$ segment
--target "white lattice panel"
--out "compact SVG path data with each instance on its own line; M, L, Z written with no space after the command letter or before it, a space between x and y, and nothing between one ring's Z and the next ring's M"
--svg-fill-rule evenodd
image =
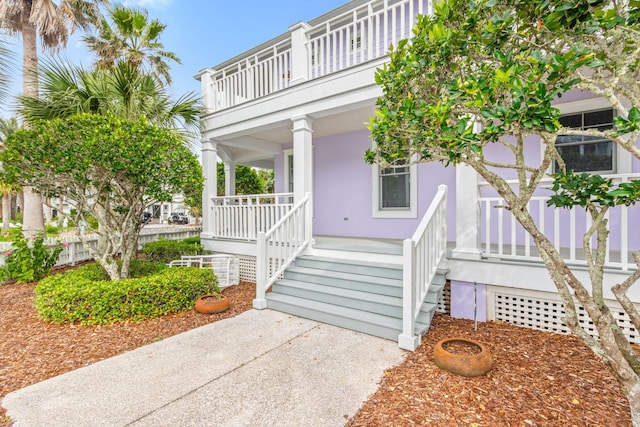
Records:
M240 280L255 283L256 279L256 258L250 256L238 255Z
M557 294L534 291L520 290L516 293L507 288L492 286L487 287L487 319L501 321L536 329L560 333L570 333L563 321L565 313L563 304ZM623 332L632 343L640 343L640 335L632 325L627 315L616 301L607 301L614 317L618 322ZM597 337L597 332L592 322L583 307L578 306L578 316L580 324L590 335Z

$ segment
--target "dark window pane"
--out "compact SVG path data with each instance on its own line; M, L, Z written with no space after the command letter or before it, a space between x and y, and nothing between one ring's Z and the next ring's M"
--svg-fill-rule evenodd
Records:
M381 208L410 208L410 200L409 189L410 177L407 173L402 175L389 175L381 177Z
M556 141L558 151L564 160L567 169L571 169L577 172L614 172L613 147L613 142L605 138L593 136L559 135ZM577 129L596 129L602 131L611 129L614 115L614 109L608 109L581 113L565 115L560 118L560 122L565 126ZM557 163L554 170L558 170Z
M613 112L612 108L607 110L603 110L584 113L584 127L587 128L596 126L604 124L613 124Z
M567 170L571 169L577 172L596 171L609 171L613 170L612 141L595 143L571 145L557 147L559 152L565 162Z
M559 121L564 127L575 128L581 128L582 126L582 114L570 114L572 115L568 115L562 116L559 120Z

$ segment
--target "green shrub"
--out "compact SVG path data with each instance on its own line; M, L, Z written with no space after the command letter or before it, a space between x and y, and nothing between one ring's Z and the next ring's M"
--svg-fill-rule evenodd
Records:
M92 228L93 230L97 230L99 226L98 221L96 218L90 215L86 218L88 226Z
M180 259L181 256L194 255L198 255L204 253L203 246L199 244L187 243L183 241L174 241L162 239L144 244L142 250L148 259L155 262L168 263L173 260Z
M55 225L51 224L48 224L45 226L45 230L47 234L58 234L59 230L59 227Z
M54 248L50 249L44 242L44 233L40 232L33 236L29 237L25 237L21 228L10 229L10 236L12 244L12 248L4 253L4 265L0 269L0 280L4 282L12 279L19 283L27 283L37 281L47 276L53 266L57 263L60 254L62 250L62 246L59 242Z
M154 262L146 260L132 259L130 265L130 278L137 278L152 275L163 271L169 268L166 264ZM109 276L101 265L97 263L91 263L93 264L88 264L77 270L81 270L81 274L86 275L88 280L109 280ZM118 260L119 269L121 266L121 261Z
M219 292L217 279L210 269L203 269L187 267L171 268L162 265L157 267L160 271L150 275L116 281L105 280L104 269L94 263L63 274L48 277L40 282L36 288L35 306L40 316L45 320L62 323L77 322L84 324L108 324L116 321L131 320L136 321L191 309L196 299L202 295ZM146 263L142 263L135 268L151 269Z
M201 240L200 236L193 236L195 237L190 237L182 240L182 242L186 243L199 245L201 244Z

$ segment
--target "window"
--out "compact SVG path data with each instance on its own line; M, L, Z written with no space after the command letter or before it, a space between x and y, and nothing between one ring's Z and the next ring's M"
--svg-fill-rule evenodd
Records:
M416 165L407 165L405 161L399 161L391 167L383 168L373 165L373 218L417 218L417 190Z
M616 169L613 141L603 138L590 136L568 135L559 135L556 140L556 146L566 165L567 170L572 169L577 172L593 172L614 173ZM610 108L601 110L561 115L560 122L563 126L583 130L590 129L607 130L613 127L614 110ZM557 163L554 169L558 170Z
M379 196L380 210L390 209L399 210L406 210L410 208L410 172L408 166L400 167L396 167L406 162L396 162L395 167L380 169L379 180L380 178L379 189Z

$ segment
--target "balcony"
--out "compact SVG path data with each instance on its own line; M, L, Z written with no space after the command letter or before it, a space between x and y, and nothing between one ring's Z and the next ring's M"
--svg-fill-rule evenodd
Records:
M430 13L430 2L426 0L371 0L353 2L309 22L295 24L284 34L211 69L203 70L199 76L202 82L204 100L208 111L213 113L282 91L292 86L345 70L386 56L390 45L396 45L399 40L411 37L411 30L418 14Z

